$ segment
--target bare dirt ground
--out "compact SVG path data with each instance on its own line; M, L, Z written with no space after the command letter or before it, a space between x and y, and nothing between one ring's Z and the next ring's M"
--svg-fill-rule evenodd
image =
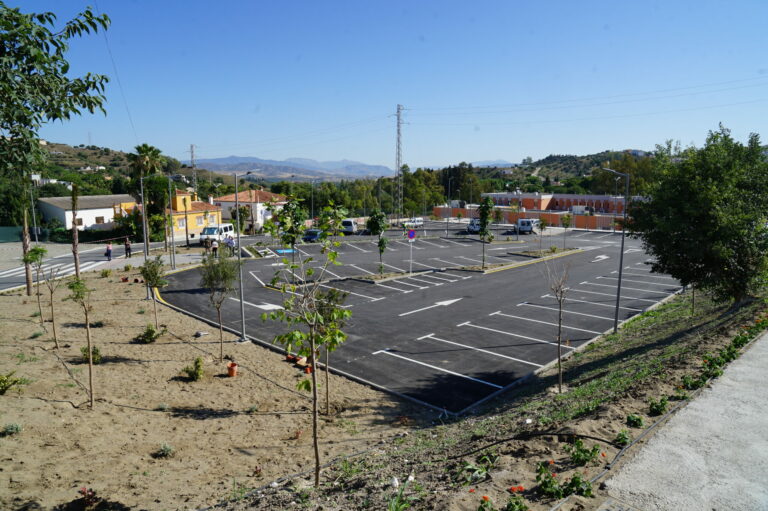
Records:
M250 343L238 344L225 332L224 354L238 362L240 370L236 378L227 377L226 363L220 363L217 329L159 305L159 320L169 331L153 344L138 344L131 341L153 320L152 303L145 300L144 285L133 283L135 272L115 271L107 278L96 273L84 274L93 297L91 318L93 341L105 359L94 367L95 409L87 408L88 368L82 361L80 350L86 343L83 311L73 301L62 301L69 292L63 284L54 298L60 349L55 351L46 290L43 286L44 329L38 321L36 299L17 292L0 296L0 373L28 379L30 383L0 396L0 425L20 424L22 432L0 438L0 509L48 509L76 501L80 487L94 488L98 496L134 509L194 509L236 496L288 474L312 469L310 399L294 387L305 375L280 355ZM321 417L321 453L324 460L370 448L405 431L403 422L415 427L431 419L420 409L372 389L331 375L333 414ZM204 359L205 377L193 383L181 376L181 370L199 356ZM164 443L174 448L168 459L154 456ZM193 336L198 330L211 333L198 339ZM129 276L129 283L121 283L121 276Z

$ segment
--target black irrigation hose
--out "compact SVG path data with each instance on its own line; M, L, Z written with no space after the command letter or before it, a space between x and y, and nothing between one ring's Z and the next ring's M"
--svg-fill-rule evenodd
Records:
M570 432L547 431L539 432L534 431L532 432L528 432L520 433L504 439L502 439L475 449L447 458L448 460L456 459L474 454L491 447L507 442L515 440L525 440L529 438L544 436L560 436L584 438L590 439L610 445L615 445L614 442L598 437L590 435L581 434Z

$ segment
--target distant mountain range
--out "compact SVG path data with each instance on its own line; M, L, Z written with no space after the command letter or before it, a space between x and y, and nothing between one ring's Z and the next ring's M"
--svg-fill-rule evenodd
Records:
M386 166L367 164L350 160L330 161L322 162L310 159L300 158L291 158L281 161L264 159L246 156L228 156L230 157L196 160L196 166L221 173L242 173L250 171L253 175L269 179L293 179L302 180L319 178L328 180L380 176L392 176L395 172Z
M505 160L489 160L485 161L478 161L470 163L475 167L499 167L503 168L510 167L514 165L513 163Z

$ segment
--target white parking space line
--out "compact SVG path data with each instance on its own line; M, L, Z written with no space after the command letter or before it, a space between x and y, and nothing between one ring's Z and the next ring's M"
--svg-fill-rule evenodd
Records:
M457 327L467 326L509 336L516 337L531 341L550 345L557 346L557 343L552 343L552 342L530 337L514 333L491 328L473 324L468 321L457 325ZM570 349L574 349L573 347L563 346L565 348Z
M666 296L668 293L667 292L653 291L645 289L635 288L630 287L622 286L622 290L640 291L641 292ZM585 281L580 283L580 285L588 285L606 287L614 289L618 286L614 285L595 283Z
M606 234L601 236L597 236L596 239L600 239L610 236L612 236L613 233L608 233L610 234Z
M407 271L403 269L399 268L387 263L382 263L383 265L394 269L402 273L407 273Z
M425 286L419 286L419 285L406 282L402 279L398 279L396 282L399 284L415 287L421 290L425 289L429 288Z
M408 246L414 244L410 242L404 242L397 240L394 242L405 246L408 247ZM418 247L414 246L413 249L418 250L424 250L424 248L422 247Z
M447 271L442 273L444 275L459 279L464 280L472 278L472 276L463 276L452 273L450 273Z
M468 244L460 242L459 242L445 238L443 238L441 239L445 242L451 243L462 246L466 246Z
M507 250L511 248L512 247L501 247L497 248L490 248L486 250L488 251L496 251Z
M376 283L377 286L384 288L395 290L405 294L410 293L413 291L411 290L406 290L391 286L379 283Z
M348 290L335 287L323 284L320 284L321 287L324 287L329 289L333 289L341 292L360 297L365 298L373 302L385 299L383 297L373 297L359 293L353 292Z
M350 264L349 266L365 273L371 275L375 274L374 273L364 269L355 265Z
M263 281L256 275L254 271L249 271L250 275L254 278L264 287L265 287L265 285Z
M444 260L437 258L430 258L433 260L447 264L451 266L456 266L457 264L458 263Z
M524 317L517 316L504 313L500 311L495 312L488 315L493 316L495 315L532 322L554 326L558 326L557 323L550 322ZM580 331L593 334L598 335L602 334L602 332L593 331L585 329L570 326L563 324L561 328L573 330Z
M424 278L430 278L434 279L451 283L459 281L458 280L444 278L440 277L437 276L432 273L433 274L425 274L421 276Z
M670 287L670 284L659 283L649 282L638 280L627 279L623 279L624 282L628 282L641 283L645 285L650 285L666 287ZM618 281L617 277L598 276L596 279L614 280Z
M305 257L309 257L310 255L310 254L302 250L297 248L296 250L301 254L305 256ZM284 257L286 257L290 255L291 254L283 254Z
M432 281L422 280L418 278L414 277L408 277L409 280L414 280L414 281L423 283L428 284L434 286L440 286L444 284L442 283L437 283Z
M351 243L348 243L344 245L351 248L354 248L360 251L365 253L369 253L370 251L362 249L355 244Z
M650 278L663 279L675 280L673 277L661 275L650 275L646 273L632 273L624 271L623 274L624 275L644 277ZM615 270L610 273L614 274L618 273L618 270Z
M446 246L437 244L426 240L420 240L420 243L422 243L434 246L440 248L447 248Z
M390 352L389 349L384 349L373 353L373 355L381 354L385 354L420 365L439 371L483 384L499 389L503 388L503 387L492 383L452 371L412 359Z
M585 236L590 233L588 232L578 234L574 235L567 236L570 238L577 238Z
M325 273L329 274L335 278L342 278L341 276L333 272L332 272L326 268L323 271L323 267L318 267L314 268L321 271L316 272L317 277L322 277L324 272Z
M573 292L578 293L582 293L593 294L611 297L615 298L615 293L611 294L585 290L581 289L572 289ZM658 300L656 300L626 296L622 294L621 299L634 300L643 301L652 303L656 303Z
M573 311L563 310L562 312L565 314L573 314L578 315L611 321L615 320L612 318L583 313ZM558 309L553 307L542 306L542 305L531 304L527 302L522 302L516 306L526 306L538 308L555 311L558 311Z
M476 262L474 263L482 264L482 260L474 259L468 257L462 256L457 256L457 258L461 258L467 260L471 262Z
M432 269L441 269L434 266L427 265L414 260L407 260L407 261L412 263L412 264L427 268Z
M437 341L461 347L485 353L490 355L507 359L530 365L537 367L542 367L542 365L498 353L493 352L488 350L467 345L435 337L434 334L429 334L416 339L421 340L427 338Z
M615 309L615 304L608 304L570 298L565 297L565 302L585 303L597 306L601 306L610 308ZM623 309L637 312L641 312L644 310L630 307L619 306L619 309ZM557 299L552 295L546 294L541 296L543 298L550 298Z

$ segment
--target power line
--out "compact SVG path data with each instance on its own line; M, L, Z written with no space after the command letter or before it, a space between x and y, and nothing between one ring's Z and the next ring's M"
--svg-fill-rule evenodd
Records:
M397 198L396 213L398 216L397 221L403 218L403 190L402 155L401 135L402 115L403 106L398 103L396 111L397 122L396 133L396 164L395 162L397 181Z

